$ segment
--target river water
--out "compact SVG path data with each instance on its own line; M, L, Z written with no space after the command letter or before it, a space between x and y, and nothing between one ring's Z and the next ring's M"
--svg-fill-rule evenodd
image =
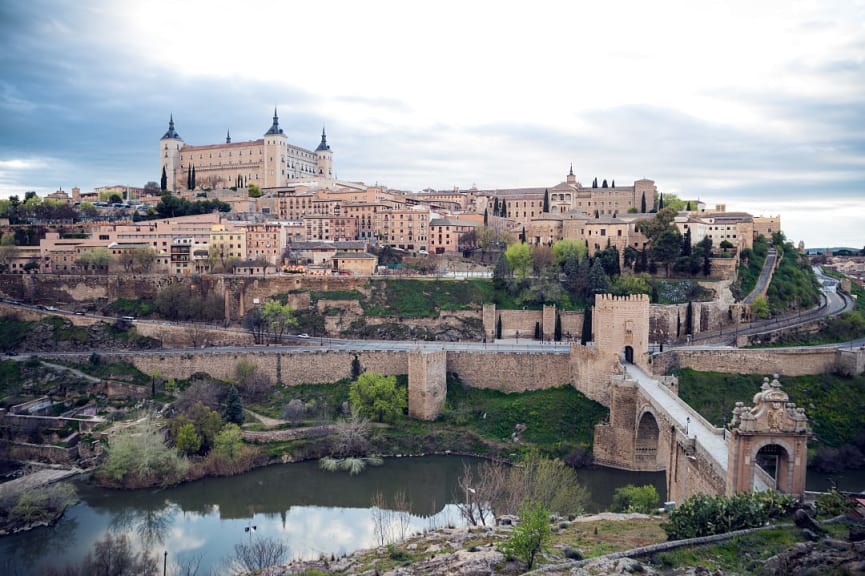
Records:
M450 456L399 459L386 459L382 466L368 468L357 476L320 470L315 462L269 466L235 477L205 479L169 489L130 491L104 490L82 482L77 485L81 501L69 509L55 526L0 538L0 574L38 574L43 568L80 562L94 543L108 532L117 535L125 532L135 544L162 558L166 551L170 573L172 564L200 556L201 574L225 572L224 562L233 552L234 545L267 536L283 540L289 547L289 558L313 559L322 556L338 556L378 545L372 502L378 492L391 504L396 493L403 491L411 512L401 529L406 535L463 523L455 503L460 501L457 484L465 463L476 467L481 461ZM591 492L590 512L608 509L614 489L627 484L654 484L664 499L664 473L637 473L601 468L577 471L581 481Z

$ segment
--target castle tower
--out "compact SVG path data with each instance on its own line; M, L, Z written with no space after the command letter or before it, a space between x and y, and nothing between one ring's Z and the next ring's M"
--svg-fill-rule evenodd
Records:
M286 166L287 138L283 131L279 126L278 116L276 108L274 110L273 123L264 136L264 151L263 174L262 181L257 184L262 188L271 188L285 185L286 181Z
M573 166L571 163L569 173L567 176L567 184L571 185L572 186L576 186L576 177L573 171Z
M317 162L317 173L320 178L332 179L333 177L332 169L333 161L333 156L330 147L327 143L325 130L323 126L322 132L321 141L315 151Z
M161 137L160 144L161 169L164 169L167 179L167 184L168 190L173 191L179 189L177 184L180 177L181 167L181 150L184 146L184 142L176 131L173 119L173 114L171 114L167 132Z

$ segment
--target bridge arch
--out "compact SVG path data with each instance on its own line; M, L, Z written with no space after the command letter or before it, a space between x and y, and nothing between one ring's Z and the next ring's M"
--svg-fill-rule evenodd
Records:
M642 413L640 414L635 432L635 463L638 467L649 466L656 467L660 434L660 427L657 419L654 413L649 409L644 409Z
M794 447L784 440L779 438L771 438L752 444L749 458L751 469L747 474L751 481L751 489L758 487L758 478L770 488L787 493L792 493L793 489Z

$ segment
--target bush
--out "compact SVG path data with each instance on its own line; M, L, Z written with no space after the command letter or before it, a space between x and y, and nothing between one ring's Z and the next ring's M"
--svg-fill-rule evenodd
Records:
M742 529L763 526L770 520L788 515L795 503L794 497L770 490L763 492L742 492L729 497L721 495L699 495L689 498L670 514L669 521L661 525L670 540L676 540L720 534Z
M852 509L852 505L850 499L844 495L840 493L837 489L833 488L828 492L822 493L816 497L816 507L818 516L826 518L830 518L845 514Z
M637 486L629 484L615 490L613 496L611 510L614 512L640 513L649 514L653 512L658 505L660 498L657 491L653 485L649 485Z
M501 550L506 556L515 557L527 563L528 571L532 569L536 556L546 548L551 538L551 530L549 522L550 513L541 503L525 501L520 509L520 520L507 541L501 546Z

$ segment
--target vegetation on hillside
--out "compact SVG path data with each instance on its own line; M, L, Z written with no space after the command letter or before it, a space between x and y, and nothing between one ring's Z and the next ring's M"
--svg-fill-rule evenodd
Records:
M814 274L809 261L805 255L799 253L791 242L787 241L782 232L778 232L773 235L772 241L778 252L779 261L766 293L769 306L772 315L779 315L792 311L814 307L820 303L820 286Z
M844 467L857 468L865 466L865 376L849 377L831 374L787 377L781 379L783 390L788 393L791 401L804 408L814 435L811 441L811 465L825 471L835 471ZM747 405L760 388L762 377L757 375L745 375L710 372L699 372L689 369L679 369L675 372L679 379L679 396L709 421L719 426L729 421L736 401L743 401Z
M740 252L740 261L737 273L737 279L731 286L731 290L734 296L738 300L743 300L754 288L759 277L767 256L769 247L769 243L765 237L761 235L753 241L753 248L749 249L745 249Z

